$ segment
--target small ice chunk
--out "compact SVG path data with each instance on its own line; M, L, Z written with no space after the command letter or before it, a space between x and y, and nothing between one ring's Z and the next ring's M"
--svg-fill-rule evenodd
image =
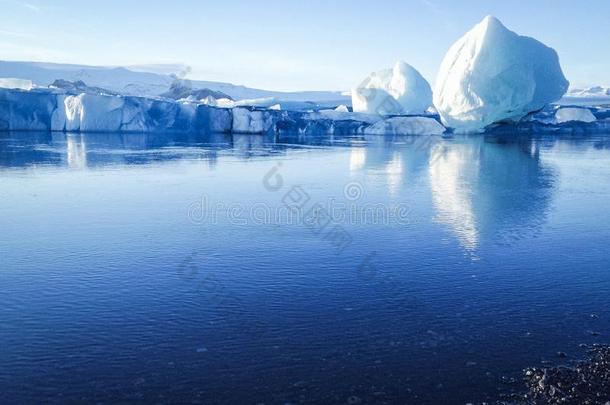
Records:
M342 113L348 113L350 112L348 107L344 105L340 105L334 109L334 111Z
M590 110L586 108L580 108L564 107L558 109L555 115L555 121L559 124L569 122L583 122L588 123L595 122L596 118Z

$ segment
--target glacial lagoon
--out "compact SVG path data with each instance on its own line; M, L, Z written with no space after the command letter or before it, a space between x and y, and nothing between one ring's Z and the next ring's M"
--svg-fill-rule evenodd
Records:
M430 404L496 401L501 393L520 388L524 367L559 365L584 356L583 344L605 343L610 325L609 301L610 185L610 139L607 135L543 135L521 134L412 137L407 136L191 135L0 133L0 387L3 403L167 403L399 403Z

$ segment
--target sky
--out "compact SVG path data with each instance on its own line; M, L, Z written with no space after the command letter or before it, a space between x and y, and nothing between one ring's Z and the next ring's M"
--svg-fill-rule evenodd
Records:
M488 14L496 16L510 29L520 34L534 37L557 50L566 76L575 87L610 83L610 0L501 0L305 0L265 0L261 1L229 0L150 0L146 1L124 0L0 0L0 60L56 62L108 66L142 66L159 71L188 69L188 78L227 82L272 90L348 90L362 81L370 72L390 67L398 60L404 60L418 69L433 84L438 68L448 48L463 34Z

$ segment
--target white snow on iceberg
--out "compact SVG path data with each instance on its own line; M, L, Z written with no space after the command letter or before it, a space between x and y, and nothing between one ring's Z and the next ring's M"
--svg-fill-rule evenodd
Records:
M352 105L355 112L384 115L417 114L424 113L432 104L432 91L430 85L416 69L404 62L398 62L393 69L388 69L373 73L366 78L360 86L352 91Z
M494 123L507 120L518 120L530 113L542 109L545 105L558 100L566 93L569 83L565 78L560 66L557 53L552 49L532 38L521 36L507 29L494 17L488 16L460 39L450 48L442 63L437 79L434 94L434 104L445 124L459 132L477 132Z

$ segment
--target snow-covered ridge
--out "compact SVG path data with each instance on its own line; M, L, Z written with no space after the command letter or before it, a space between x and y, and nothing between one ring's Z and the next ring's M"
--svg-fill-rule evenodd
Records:
M103 88L119 94L135 96L158 96L169 91L176 78L170 75L132 70L121 67L101 67L77 65L29 62L0 61L0 78L9 78L31 80L33 84L42 87L47 87L58 79L74 82L81 81L90 86ZM289 101L329 102L339 104L349 103L349 97L339 92L323 91L281 92L264 90L245 87L228 83L193 80L189 82L194 90L203 89L224 93L236 100L246 99L273 98Z
M610 98L610 87L606 86L596 86L583 89L571 89L567 95L571 97L595 97Z
M610 87L604 86L595 86L584 89L572 89L561 99L560 104L569 105L593 106L597 105L610 104Z

